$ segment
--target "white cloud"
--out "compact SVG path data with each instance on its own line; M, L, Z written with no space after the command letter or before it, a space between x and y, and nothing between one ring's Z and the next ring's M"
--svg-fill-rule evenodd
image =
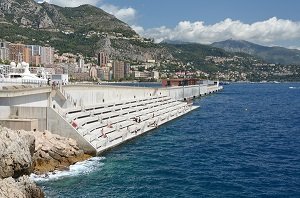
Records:
M49 4L53 4L64 7L75 7L85 4L95 5L94 6L99 2L101 1L99 0L42 0L40 1L39 2L39 3L44 2L48 2Z
M225 40L230 38L235 39L239 39L246 40L262 44L268 44L275 43L279 41L295 40L300 38L300 23L288 20L278 19L274 17L267 20L253 23L249 24L242 23L241 21L229 19L225 19L225 20L212 25L205 25L203 21L198 21L194 22L186 21L179 22L175 28L168 28L164 26L157 28L153 28L145 30L139 27L139 33L146 37L154 38L158 42L166 39L173 40L178 40L208 44L217 41Z
M300 46L287 46L287 48L292 49L300 50Z
M105 4L101 6L100 7L100 8L109 13L113 15L117 18L127 23L132 24L135 22L136 16L136 11L135 9L130 7L126 8L120 8L114 5L109 4Z
M145 30L144 29L142 26L135 25L131 25L131 28L139 34L143 34Z

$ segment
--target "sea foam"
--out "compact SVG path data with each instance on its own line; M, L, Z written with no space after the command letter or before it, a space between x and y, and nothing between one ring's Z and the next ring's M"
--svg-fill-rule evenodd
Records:
M52 180L56 180L68 177L74 177L80 175L85 175L97 170L100 170L98 169L105 164L102 162L100 162L106 158L104 157L94 157L87 160L81 162L77 162L76 164L70 166L68 170L60 171L56 170L56 171L41 175L31 174L30 177L33 181L40 182Z

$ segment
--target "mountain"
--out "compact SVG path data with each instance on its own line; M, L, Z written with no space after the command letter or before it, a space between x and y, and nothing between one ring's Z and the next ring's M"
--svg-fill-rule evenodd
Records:
M0 0L0 13L1 21L22 27L27 27L35 29L53 31L92 31L90 30L108 32L110 31L126 33L130 35L136 35L136 33L125 23L119 20L113 16L96 7L89 5L82 5L78 7L73 8L67 7L61 7L54 5L49 4L45 2L41 4L36 3L34 0Z
M200 44L196 43L176 44L170 43L163 43L160 44L167 48L175 59L180 60L184 64L188 65L191 64L197 69L208 72L213 72L225 70L229 68L229 67L234 68L230 66L232 62L233 57L241 57L241 60L237 62L242 65L245 64L250 66L256 61L261 61L260 59L254 56L245 53L239 52L228 52L220 48L214 47L210 45ZM229 62L224 61L223 63L219 64L220 63L210 61L212 57L229 60Z
M164 44L171 44L175 45L180 44L194 44L196 43L189 42L178 40L171 40L167 39L162 41L159 43Z
M20 42L26 44L30 44L49 45L54 47L61 53L65 52L82 53L87 56L94 56L97 52L105 50L114 58L129 60L141 60L145 59L144 54L150 59L156 57L165 57L172 58L170 54L164 49L146 39L141 38L131 27L114 16L107 13L101 9L90 5L83 5L74 8L68 7L60 7L46 2L39 4L32 0L0 0L0 39L12 42Z
M204 70L202 71L212 72L220 70L221 69L217 66L213 64L208 64L206 60L205 61L206 56L230 57L231 53L225 51L225 50L207 45L199 44L195 43L174 42L170 42L166 43L160 43L169 50L174 58L181 61L186 65L191 64L197 69Z
M184 62L185 63L192 61L200 62L204 62L206 56L214 56L225 57L229 57L231 53L225 51L225 50L207 45L195 43L185 43L177 44L177 41L174 45L174 43L162 43L163 46L167 47L174 57Z
M231 40L227 40L211 44L211 46L223 49L226 51L231 52L241 52L256 56L257 56L270 63L285 64L293 64L300 65L300 52L299 50L283 48L284 47L269 47L256 44L247 41L241 40L235 40L229 39Z

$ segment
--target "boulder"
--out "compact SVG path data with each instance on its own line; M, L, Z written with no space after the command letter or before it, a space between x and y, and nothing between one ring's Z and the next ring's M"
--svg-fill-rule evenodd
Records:
M29 197L36 198L40 198L44 197L44 193L43 192L35 183L30 180L28 176L23 176L16 179L15 179L11 177L4 179L0 179L0 197L8 197L27 198L31 198Z
M70 138L66 138L58 135L57 134L53 134L48 131L40 132L30 132L22 131L22 133L34 136L36 141L35 142L35 150L33 156L34 170L36 174L42 174L56 170L64 169L69 166L79 161L87 160L90 156L85 154L83 150L79 149L76 141Z
M76 141L71 139L52 134L48 131L42 132L33 132L20 130L16 131L5 128L0 126L0 197L44 197L42 190L29 180L28 175L34 171L38 174L46 173L50 171L58 170L66 170L71 164L88 159L91 156L84 154L83 150L78 149Z
M35 139L33 136L26 134L22 134L18 132L0 126L0 178L12 177L16 178L20 176L30 174L33 170L33 165L32 156L34 152L35 144Z

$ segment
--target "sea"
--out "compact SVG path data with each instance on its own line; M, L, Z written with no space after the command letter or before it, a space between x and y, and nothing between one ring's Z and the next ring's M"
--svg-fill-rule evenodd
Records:
M223 91L194 100L194 104L201 107L192 112L168 123L135 139L117 147L102 155L71 166L69 171L57 172L46 178L31 176L45 192L47 197L171 197L185 197L189 198L208 197L300 197L300 83L273 83L249 84L238 83L225 86Z

